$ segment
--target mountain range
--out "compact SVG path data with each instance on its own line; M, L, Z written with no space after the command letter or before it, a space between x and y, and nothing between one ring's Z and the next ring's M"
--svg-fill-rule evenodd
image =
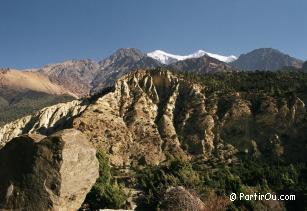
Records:
M70 95L74 97L82 97L112 85L116 79L129 72L135 69L150 69L158 67L166 67L181 71L203 73L208 73L251 70L269 70L274 71L286 68L298 69L302 67L303 61L289 56L275 49L265 48L257 49L238 57L232 56L225 56L214 54L201 50L189 55L175 55L158 50L148 53L144 53L137 49L133 48L127 48L123 49L119 49L107 58L97 62L89 59L81 60L73 60L60 63L47 65L41 68L20 71L8 68L0 70L0 87L4 89L25 90L37 91L57 95ZM23 79L23 83L18 82Z

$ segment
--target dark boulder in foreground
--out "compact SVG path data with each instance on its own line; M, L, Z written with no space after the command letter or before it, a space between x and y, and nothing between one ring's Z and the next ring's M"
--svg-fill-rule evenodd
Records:
M0 210L77 210L81 205L84 200L86 195L94 184L99 174L98 171L99 166L98 161L95 155L96 151L88 142L87 138L80 131L73 129L63 130L41 140L42 137L24 136L15 138L4 146L0 151Z

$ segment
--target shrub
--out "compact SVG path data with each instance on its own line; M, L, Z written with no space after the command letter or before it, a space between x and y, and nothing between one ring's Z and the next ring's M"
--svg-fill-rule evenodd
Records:
M172 159L168 165L163 165L155 167L148 167L144 169L139 171L137 176L137 180L140 187L144 192L145 196L142 202L142 206L146 207L148 209L156 209L160 203L163 199L165 191L170 187L175 186L183 186L187 188L193 189L197 189L201 183L199 174L195 171L193 169L191 164L187 162L181 160L177 158Z
M98 151L96 156L99 162L99 177L91 190L86 197L84 204L84 206L89 208L91 210L103 209L104 208L117 209L124 208L126 201L128 197L125 193L123 187L112 180L111 169L107 155L102 151Z

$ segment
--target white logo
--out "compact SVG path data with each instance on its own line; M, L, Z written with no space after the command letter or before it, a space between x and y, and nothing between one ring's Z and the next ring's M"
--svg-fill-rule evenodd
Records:
M236 195L235 193L231 193L230 196L230 201L235 201L237 196Z

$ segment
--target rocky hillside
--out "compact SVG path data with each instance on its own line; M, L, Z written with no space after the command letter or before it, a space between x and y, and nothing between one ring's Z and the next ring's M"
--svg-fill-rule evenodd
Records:
M301 68L303 63L304 62L300 60L292 57L281 52L275 49L269 48L261 48L252 51L248 53L240 55L240 56L236 61L232 62L232 65L237 68L241 70L252 70L250 71L259 70L265 70L269 71L280 70L286 67Z
M49 135L66 128L74 128L86 134L90 143L98 149L104 151L109 158L109 163L114 171L112 174L119 183L121 178L129 178L131 182L124 179L122 184L125 188L142 189L147 206L159 206L159 202L164 192L159 192L168 188L160 185L164 184L183 185L187 188L191 188L199 194L212 193L209 198L202 198L205 204L212 200L222 203L227 191L239 191L235 187L249 187L255 191L262 187L260 183L251 183L247 180L243 180L247 175L239 175L240 181L235 180L230 174L236 175L246 172L252 172L255 165L247 164L251 169L235 170L240 168L244 159L258 160L262 164L272 165L278 161L279 165L306 162L306 139L307 119L305 102L307 98L302 90L306 90L305 75L263 75L269 73L256 73L253 77L243 73L227 73L202 77L186 74L181 74L159 69L148 71L141 70L130 73L120 78L112 88L106 89L88 99L80 100L45 108L34 115L25 117L0 128L0 142L2 146L9 142L13 138L22 134L34 134ZM200 178L210 178L217 183L205 181L212 190L201 190L197 189ZM285 182L280 186L270 182L268 188L272 191L284 191ZM253 81L258 77L266 78L273 85L262 84L262 80L250 87L249 81ZM153 170L146 170L141 173L141 177L133 175L136 170L152 166ZM285 91L293 86L282 86L285 81L290 84L294 81L296 89L290 93ZM257 203L249 206L259 206L263 209L273 210L268 207L277 205ZM174 157L183 161L192 163L194 167L189 164L171 163ZM157 177L151 175L162 174L170 175L156 181ZM230 168L230 172L222 169L217 168L217 164ZM264 176L266 167L262 167L257 164L257 170L262 169ZM225 191L221 196L216 193L220 188ZM277 174L286 174L278 167ZM298 177L295 184L303 185ZM171 162L170 168L164 166L167 162ZM132 180L141 179L136 185ZM231 182L231 186L219 186ZM222 179L228 180L220 183L216 182ZM224 206L230 206L226 199ZM270 166L271 171L275 171L275 167ZM161 170L155 167L161 165ZM158 183L152 187L152 182ZM299 189L293 189L300 194ZM162 189L155 189L156 185ZM279 208L285 205L278 204ZM267 177L262 179L270 181ZM232 186L234 183L240 186ZM208 176L203 175L205 171ZM303 202L299 199L297 203ZM215 175L220 172L220 176ZM238 82L242 83L239 87ZM162 205L166 207L171 205Z
M299 132L305 127L305 103L299 98L278 98L269 95L244 92L232 92L220 96L210 93L206 93L206 87L200 84L186 80L182 76L166 71L155 70L157 71L138 71L131 73L117 81L114 90L110 89L95 100L74 101L70 103L58 105L44 109L33 116L26 117L1 128L1 142L4 144L12 138L23 133L34 132L47 135L63 127L73 127L80 130L89 136L92 143L110 153L111 163L116 166L135 165L139 162L150 165L155 165L165 160L167 151L187 158L196 155L201 155L207 159L217 154L211 154L215 151L222 160L229 158L238 151L252 153L262 153L264 144L269 140L273 140L283 147L289 147L293 144L287 137L295 139L303 134ZM293 157L286 149L280 156ZM301 153L296 153L296 157L305 156ZM297 128L295 133L292 128ZM226 155L222 154L225 149Z
M90 60L71 60L73 61L68 61L61 63L48 65L35 71L42 74L46 76L54 83L60 85L64 87L71 92L78 96L86 96L90 91L92 87L91 84L92 81L100 69L99 65L95 62Z

